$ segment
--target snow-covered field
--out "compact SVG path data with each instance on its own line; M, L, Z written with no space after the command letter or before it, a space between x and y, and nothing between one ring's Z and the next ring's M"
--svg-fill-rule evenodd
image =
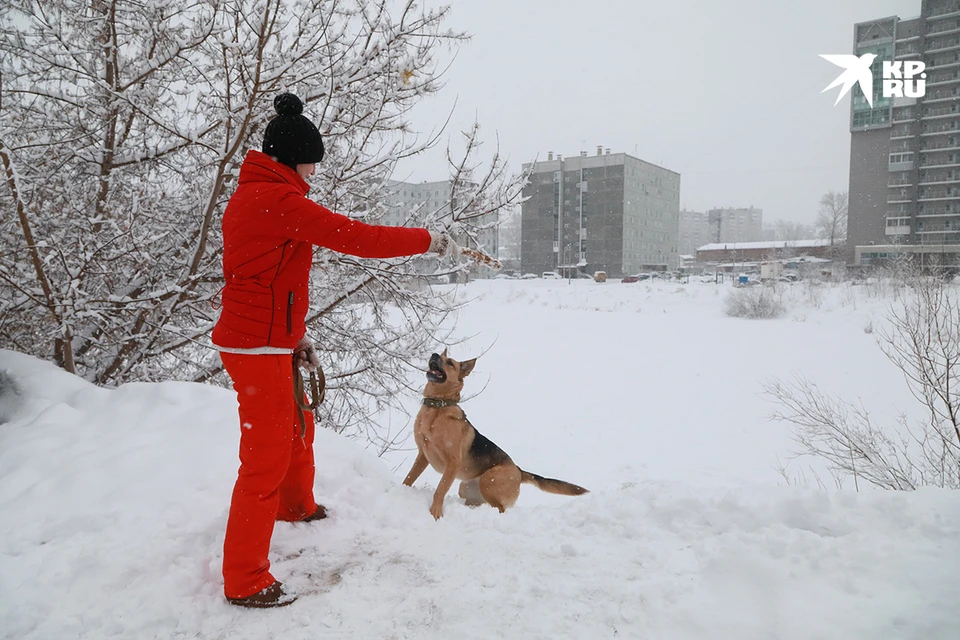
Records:
M896 369L887 362L867 328L881 326L886 302L864 287L792 285L786 295L788 311L780 320L727 319L721 309L729 285L501 280L474 282L457 290L472 301L461 314L457 333L471 338L450 350L460 360L485 352L467 383L465 409L476 426L528 470L585 485L593 492L577 499L547 496L526 485L517 506L502 516L490 508L467 509L451 491L442 521L434 522L427 509L438 476L429 469L412 490L399 484L414 456L403 450L378 458L358 444L328 432L318 434L316 495L334 514L326 522L277 526L273 547L274 574L300 591L302 598L289 608L254 612L228 606L222 597L220 548L238 458L235 396L228 390L176 382L99 389L26 355L0 350L0 366L16 379L21 393L0 398L0 483L0 638L221 638L225 639L432 638L897 639L960 639L960 494L932 488L909 493L789 486L774 468L791 452L790 427L767 419L774 406L761 394L763 380L803 374L826 390L862 400L877 421L892 421L913 403Z

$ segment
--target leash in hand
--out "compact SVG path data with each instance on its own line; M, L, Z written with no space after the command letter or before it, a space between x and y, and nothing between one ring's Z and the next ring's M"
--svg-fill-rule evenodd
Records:
M476 249L461 247L460 250L460 254L468 257L475 261L476 263L495 270L500 270L502 267L501 263L496 259L481 251Z
M296 356L293 359L293 378L294 398L297 408L297 415L300 426L300 437L304 439L306 427L304 412L314 412L325 399L325 376L322 368L318 366L309 372L309 396L305 388L304 381Z

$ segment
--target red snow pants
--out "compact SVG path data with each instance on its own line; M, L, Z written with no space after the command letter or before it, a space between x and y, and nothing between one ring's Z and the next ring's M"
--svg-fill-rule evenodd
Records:
M313 514L318 509L313 494L315 472L313 448L314 422L312 413L304 412L306 428L302 439L293 394L292 355L252 355L221 352L221 359L238 395L240 426L240 466L231 501L224 543L223 564L224 591L227 598L242 598L257 593L275 581L269 570L268 554L275 520L296 521Z

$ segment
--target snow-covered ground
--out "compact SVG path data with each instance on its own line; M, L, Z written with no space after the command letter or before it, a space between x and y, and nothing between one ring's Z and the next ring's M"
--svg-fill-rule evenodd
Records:
M277 524L273 547L274 575L300 590L301 600L284 610L250 611L229 607L222 598L220 555L229 497L236 471L238 434L234 394L224 389L174 382L99 389L27 355L0 350L0 367L15 378L21 393L0 398L0 481L0 638L420 639L439 638L891 639L956 640L960 635L960 493L931 489L907 493L791 486L774 470L791 452L790 427L767 419L774 406L761 393L764 379L802 374L832 392L862 400L880 422L912 410L912 401L896 369L885 360L868 328L881 324L887 302L861 287L790 286L785 317L761 321L726 318L721 307L728 285L500 280L475 282L457 291L473 300L461 313L458 334L471 337L450 352L462 360L483 352L466 392L484 391L463 404L472 422L527 470L585 485L592 493L575 499L547 496L526 485L517 506L501 515L491 508L467 509L451 491L442 521L434 522L427 509L438 476L429 469L412 490L399 484L414 456L403 450L380 457L330 432L318 433L316 497L332 510L332 518L316 524ZM395 427L407 418L386 416Z

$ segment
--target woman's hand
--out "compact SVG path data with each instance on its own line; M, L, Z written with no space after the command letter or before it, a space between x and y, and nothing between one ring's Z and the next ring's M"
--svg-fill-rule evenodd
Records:
M313 343L306 335L298 343L294 351L294 359L297 366L311 372L315 371L320 365L320 360Z
M430 231L431 242L427 253L435 253L441 258L445 258L449 257L456 258L460 253L460 248L449 234L445 232L440 232Z

